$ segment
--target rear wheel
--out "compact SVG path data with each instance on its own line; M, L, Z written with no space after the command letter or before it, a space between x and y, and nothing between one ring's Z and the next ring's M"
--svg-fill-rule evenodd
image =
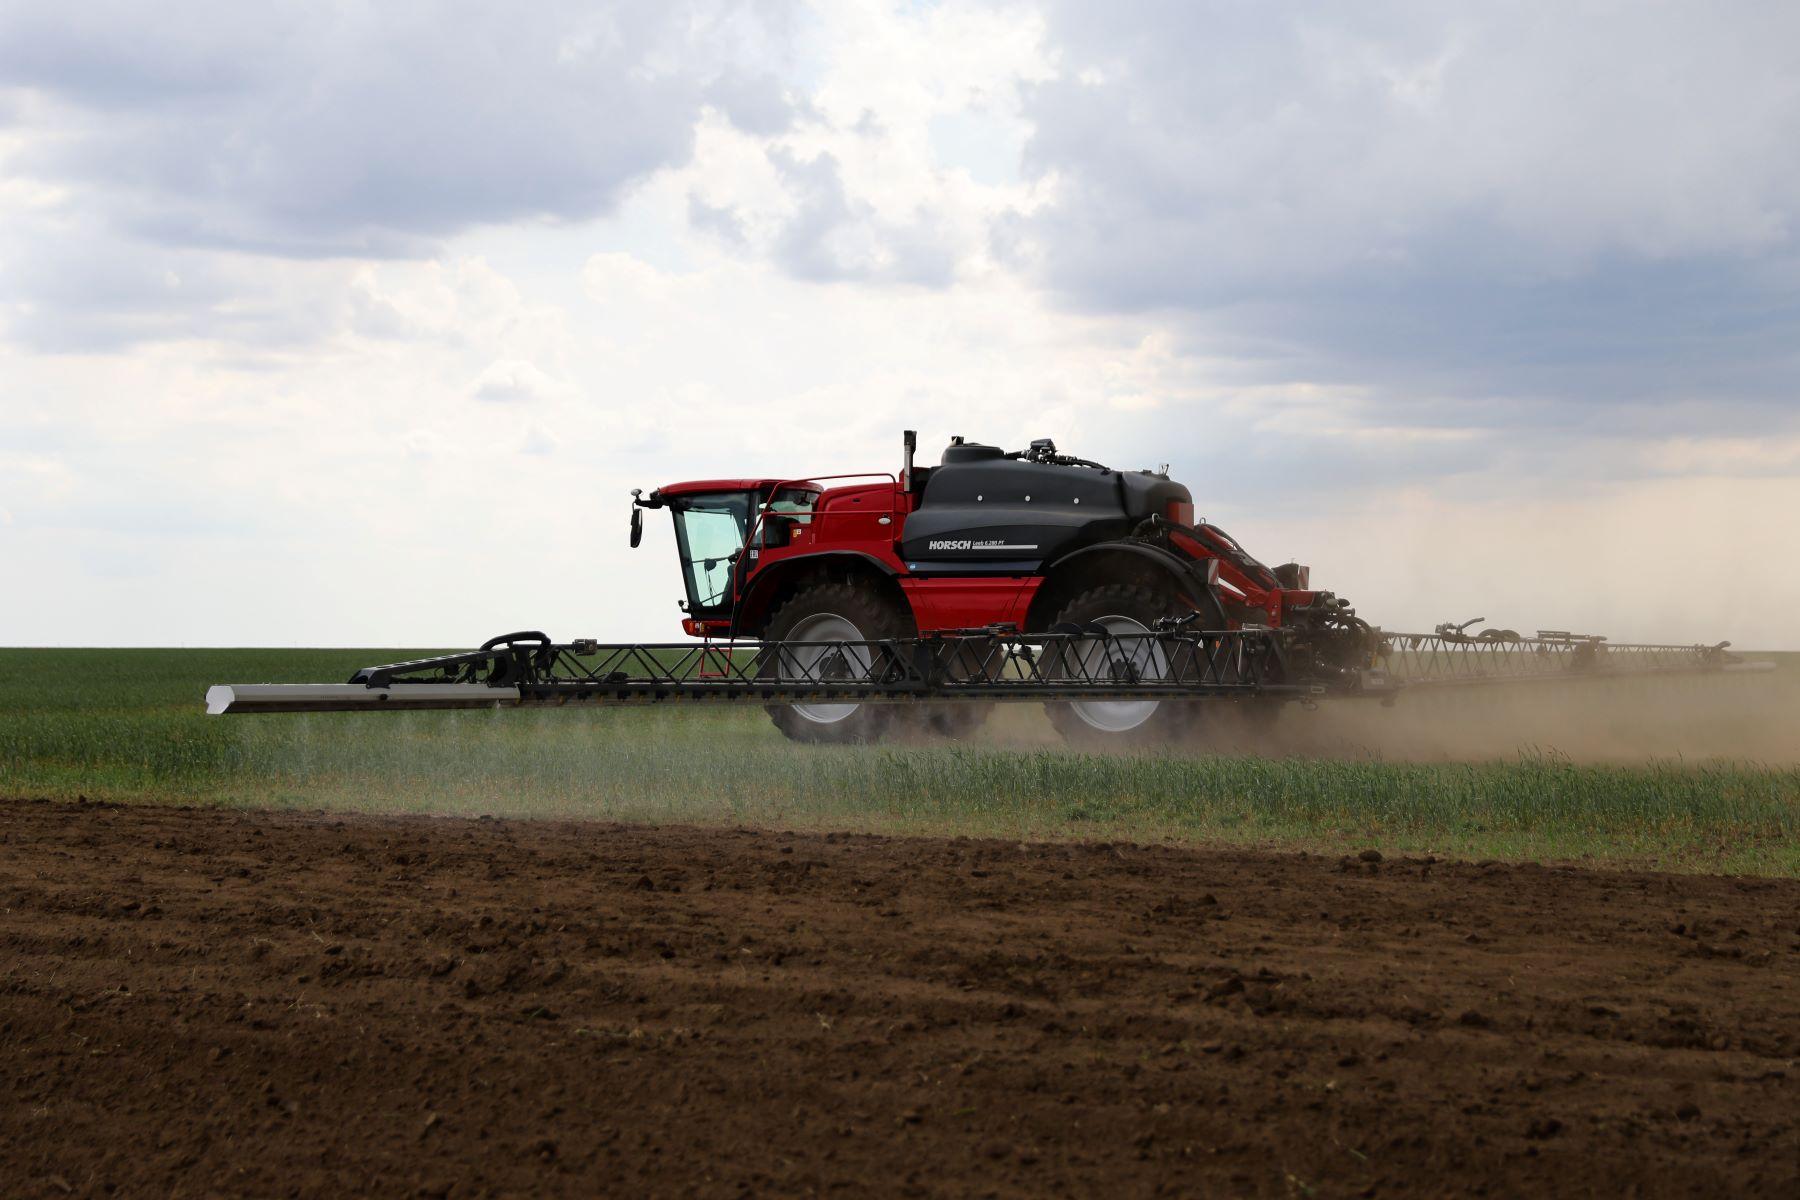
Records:
M912 622L903 607L869 583L852 580L805 585L776 608L763 632L764 642L867 642L913 636ZM856 702L808 702L766 707L774 725L792 740L820 743L858 743L878 740L893 723L893 705ZM795 682L871 678L882 671L879 648L855 645L836 647L785 645L764 663L763 677Z
M1056 615L1056 623L1099 627L1120 641L1096 638L1061 649L1062 663L1053 664L1053 673L1071 679L1112 679L1122 683L1169 679L1173 673L1169 657L1174 647L1151 637L1160 618L1185 615L1193 610L1173 588L1141 584L1106 584L1079 593ZM1086 746L1140 746L1175 740L1189 732L1198 714L1197 701L1098 699L1050 702L1044 707L1052 723L1070 743ZM1225 617L1210 595L1202 598L1201 628L1222 629Z

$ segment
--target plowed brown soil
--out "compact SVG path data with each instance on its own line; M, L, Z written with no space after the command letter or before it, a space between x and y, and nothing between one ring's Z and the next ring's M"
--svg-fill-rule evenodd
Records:
M1260 853L421 818L375 818L19 802L0 803L0 1186L5 1195L1078 1194L1089 1195L1800 1194L1800 883Z

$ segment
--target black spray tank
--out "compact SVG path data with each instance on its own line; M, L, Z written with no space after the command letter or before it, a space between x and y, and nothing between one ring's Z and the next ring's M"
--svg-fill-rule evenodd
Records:
M1154 513L1166 513L1172 503L1192 503L1188 488L1151 472L1124 472L1058 462L1030 461L981 444L954 444L945 451L941 465L929 473L919 507L906 518L900 552L910 571L919 574L1028 574L1083 546L1125 537L1136 524Z

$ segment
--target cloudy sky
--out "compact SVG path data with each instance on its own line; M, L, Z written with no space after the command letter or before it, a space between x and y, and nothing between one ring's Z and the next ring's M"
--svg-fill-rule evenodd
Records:
M625 546L628 489L706 475L894 470L903 426L933 451L953 432L1017 447L1036 436L1121 467L1170 461L1208 515L1269 561L1297 557L1374 621L1398 629L1481 615L1511 625L1800 649L1800 6L1789 3L1280 3L675 0L635 3L0 3L0 644L458 645L524 626L563 636L677 637L679 583L664 520L634 555Z

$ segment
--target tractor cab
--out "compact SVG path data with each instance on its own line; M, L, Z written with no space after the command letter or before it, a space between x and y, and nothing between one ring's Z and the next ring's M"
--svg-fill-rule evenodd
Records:
M643 508L666 507L671 511L686 597L679 605L692 623L726 621L731 617L745 548L753 538L757 549L789 545L796 531L809 523L819 490L774 479L684 481L654 490L648 498L633 498L632 545L639 544Z

